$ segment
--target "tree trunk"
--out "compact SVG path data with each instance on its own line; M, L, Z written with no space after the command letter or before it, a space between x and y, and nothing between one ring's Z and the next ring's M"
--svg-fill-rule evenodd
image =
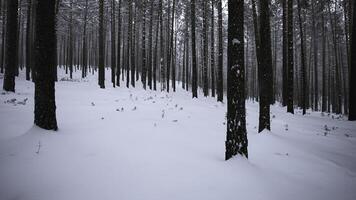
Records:
M215 97L215 46L214 25L214 0L211 0L211 81L212 97Z
M196 60L197 62L196 55L196 46L195 27L195 8L196 10L195 0L191 0L191 30L192 48L192 97L194 98L198 98L198 87L197 83L198 83L197 69L197 65Z
M349 101L349 120L351 121L355 121L356 119L356 36L356 26L352 26L351 46L351 67L350 72L349 91L350 96ZM356 1L353 1L353 18L352 16L353 22L356 22L356 14L354 8L355 10L356 5Z
M223 93L224 95L223 88L223 48L222 21L222 0L218 0L218 30L219 46L218 63L218 67L217 90L217 100L221 102L223 102Z
M260 32L265 34L260 34L260 60L258 70L260 81L259 87L260 85L259 93L260 99L259 103L260 107L259 120L259 132L262 132L264 129L271 130L270 121L270 104L273 91L270 83L272 80L272 69L271 40L270 19L269 12L270 12L269 8L269 4L268 0L260 0Z
M307 114L306 113L307 86L306 70L305 61L304 41L303 23L301 15L301 7L300 0L298 0L298 11L299 25L301 44L301 73L302 91L301 97L302 103L301 101L303 111L303 115Z
M18 47L18 33L17 35L18 27L18 1L16 0L9 0L7 1L6 20L6 40L5 45L6 43L5 53L6 57L5 58L5 70L3 88L6 92L7 91L15 92L15 76L17 67Z
M105 87L105 69L104 64L105 60L104 45L104 0L99 0L99 39L98 37L99 43L99 84L100 88L104 89Z
M293 102L294 90L294 85L293 87L294 81L294 70L293 51L293 0L288 0L288 14L287 18L288 40L288 91L287 112L294 114Z
M36 125L44 129L51 130L57 130L55 97L55 81L53 76L53 72L55 67L55 56L56 52L55 45L56 40L55 21L55 1L41 0L37 0L36 19L36 33L35 48L36 46L35 55L35 74L36 72L35 81L35 100L34 121Z
M228 78L228 86L227 100L228 104L227 113L227 135L225 145L226 149L225 156L225 160L229 159L233 156L239 154L247 158L248 156L247 145L248 147L246 124L245 94L245 80L244 73L245 75L244 58L244 0L228 0L228 11L229 15L228 26Z
M115 1L117 0L112 0L111 20L111 81L113 85L114 88L116 84L115 84L116 66L116 40L115 23L116 23L115 20L116 16L115 15L116 8L115 10Z

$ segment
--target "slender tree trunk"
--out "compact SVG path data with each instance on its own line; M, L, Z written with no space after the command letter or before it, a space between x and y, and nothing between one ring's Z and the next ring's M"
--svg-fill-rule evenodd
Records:
M30 0L28 0L27 11L27 15L26 32L26 80L30 80L30 75L31 67L30 69L31 55L31 50L32 52L31 43L31 13L32 1Z
M349 120L351 121L355 121L356 119L356 36L356 26L350 26L352 27L351 44L351 67L350 72L349 91L350 96L349 101ZM356 5L356 1L353 1L353 14L352 16L353 22L356 22L356 14L354 8L355 10Z
M148 68L148 85L150 90L152 90L152 70L153 48L153 14L154 4L154 0L151 0L150 13L150 19L149 36L149 42L148 40L149 46L149 50L148 65L147 70Z
M204 40L203 49L203 92L205 97L207 97L209 94L208 74L208 57L209 59L208 52L208 34L207 29L208 23L207 14L208 10L207 1L203 1L203 42Z
M217 77L218 75L217 82L217 100L221 102L223 102L223 93L224 95L223 88L223 44L222 25L222 0L218 0L218 31L219 45L218 64L218 72Z
M142 0L143 14L142 36L142 77L141 77L143 85L143 88L146 89L147 75L146 57L146 0Z
M192 48L192 97L194 98L198 98L198 87L197 83L198 83L197 69L197 65L196 60L197 62L196 55L196 47L195 26L196 22L195 21L195 11L196 7L195 0L191 0L191 30Z
M86 0L85 3L84 19L83 36L83 47L82 51L83 55L82 62L82 78L85 78L87 73L87 29L86 31L87 23L88 5L88 0Z
M215 39L214 30L215 32L214 25L214 0L211 0L211 79L212 97L215 97Z
M306 113L306 109L307 89L307 84L306 71L305 60L304 41L303 22L301 16L301 7L300 0L298 0L298 11L299 25L301 44L301 72L302 90L301 100L302 98L302 103L303 115L307 114Z
M294 103L293 105L294 88L293 83L294 85L294 70L293 51L293 0L288 0L288 14L287 18L288 34L288 93L287 112L294 114L294 107L293 109Z
M99 84L100 88L104 89L105 87L105 69L104 64L105 60L104 45L104 0L99 0L99 39L98 37L99 43Z
M116 79L116 85L119 86L120 86L120 82L121 68L121 0L119 0L118 3L118 17L117 21L118 25L118 34L117 39L118 43L117 48L117 58L116 56L117 62Z
M117 0L112 0L111 18L111 81L113 85L114 88L115 86L116 66L116 41L115 20L116 16L115 14L116 10L115 6L116 2L115 1Z

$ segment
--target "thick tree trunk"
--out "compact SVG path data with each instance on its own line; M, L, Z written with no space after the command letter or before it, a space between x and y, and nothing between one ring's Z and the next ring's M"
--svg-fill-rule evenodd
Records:
M18 67L17 65L18 51L18 33L17 35L18 27L18 1L16 0L9 0L7 1L6 20L6 40L5 45L6 43L5 53L6 57L5 58L5 70L3 88L6 92L7 91L15 92L15 79L16 71Z
M265 129L269 130L271 129L270 122L270 104L273 91L270 83L272 80L272 69L271 40L270 19L269 12L270 12L269 8L269 4L268 0L260 0L260 27L259 31L264 34L260 34L260 60L258 70L260 81L259 87L260 85L259 93L260 99L259 103L260 107L259 120L259 132L261 132Z
M36 72L35 81L35 98L34 121L36 125L44 129L51 130L57 130L55 97L55 83L53 73L55 67L55 56L56 52L55 45L56 40L55 21L55 1L41 0L37 0L36 21L35 58L35 74Z
M227 99L228 104L227 113L227 135L225 145L226 149L225 154L225 160L229 159L233 156L239 154L247 158L248 156L247 145L248 147L246 124L245 94L245 80L244 73L245 75L244 58L244 0L228 0L228 11L229 15L228 28L228 80L227 89L228 87Z

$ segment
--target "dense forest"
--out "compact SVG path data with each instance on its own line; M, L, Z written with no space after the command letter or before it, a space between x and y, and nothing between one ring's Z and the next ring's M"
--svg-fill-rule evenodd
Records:
M19 75L19 70L25 70L27 80L35 82L35 124L46 129L57 129L54 85L57 80L57 69L64 69L71 79L73 72L80 71L83 79L89 74L98 73L98 83L100 88L105 88L105 69L110 69L112 87L137 87L138 80L142 83L143 89L173 92L179 87L191 92L193 98L198 98L199 89L204 97L211 96L221 102L225 101L223 94L227 94L227 126L226 159L238 153L247 155L245 104L246 99L259 102L259 132L270 128L270 105L278 103L286 107L286 111L293 114L295 110L300 108L305 115L307 109L349 116L349 120L356 120L355 95L355 44L353 37L355 30L352 23L356 16L353 11L355 3L351 0L328 0L322 1L300 0L248 0L244 1L200 0L127 0L58 0L51 2L43 0L1 0L1 38L0 65L4 78L3 90L15 92L15 77Z

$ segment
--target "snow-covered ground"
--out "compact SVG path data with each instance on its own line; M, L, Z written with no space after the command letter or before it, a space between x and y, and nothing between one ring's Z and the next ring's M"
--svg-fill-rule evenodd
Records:
M61 81L56 84L57 117L59 129L57 132L41 130L33 125L34 89L33 82L25 81L23 71L16 80L16 94L1 92L0 97L0 200L7 200L150 200L223 200L228 199L269 200L336 200L356 200L356 123L337 116L318 113L310 113L306 116L286 114L285 109L277 105L272 107L272 132L257 134L258 114L258 103L247 102L247 122L249 145L249 160L237 157L229 161L224 161L225 123L226 104L218 103L212 98L191 99L191 94L180 89L175 93L145 91L139 86L135 89L113 88L109 82L109 71L107 71L106 89L99 89L96 75L83 80L79 78L81 72L76 72L74 81L68 81L64 72L59 71ZM3 82L1 74L0 88Z

